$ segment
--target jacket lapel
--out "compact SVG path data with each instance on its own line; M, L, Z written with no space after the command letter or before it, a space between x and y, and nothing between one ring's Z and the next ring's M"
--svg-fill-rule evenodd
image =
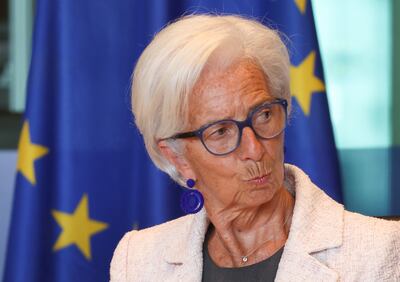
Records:
M293 166L286 165L286 186L296 197L294 210L291 227L278 270L276 281L337 281L339 278L338 273L328 267L324 262L323 255L321 255L325 250L341 246L343 241L343 220L344 210L343 206L335 202L311 182L307 175L299 169Z
M338 273L321 263L316 259L312 256L304 252L287 251L286 248L280 262L277 275L275 281L281 282L300 281L322 281L327 282L334 281L338 281L339 279Z
M176 240L170 244L169 250L164 258L167 264L174 267L174 270L171 277L165 277L165 281L201 281L202 277L203 259L203 244L205 236L209 224L204 207L199 213L191 216L190 220L187 221L179 233L184 234L184 237L177 236Z

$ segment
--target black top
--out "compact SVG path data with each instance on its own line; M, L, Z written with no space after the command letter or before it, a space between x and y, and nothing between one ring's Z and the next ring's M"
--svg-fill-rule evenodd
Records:
M203 267L202 282L220 282L227 281L232 282L241 281L239 282L248 281L274 281L278 268L279 263L283 252L283 247L279 250L272 256L263 261L257 263L252 265L242 267L234 268L226 268L217 266L212 260L209 254L208 249L208 240L211 227L209 228L203 246Z

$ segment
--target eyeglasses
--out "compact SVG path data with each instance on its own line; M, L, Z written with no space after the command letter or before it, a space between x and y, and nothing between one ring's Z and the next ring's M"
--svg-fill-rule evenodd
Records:
M226 119L207 124L194 131L176 134L170 138L175 139L198 137L206 149L212 154L219 156L226 155L232 152L239 147L241 140L242 132L245 127L250 127L258 138L266 140L267 139L271 139L279 135L286 128L287 110L287 101L283 99L278 99L271 102L264 103L257 107L249 113L247 118L243 121L238 121L230 119Z

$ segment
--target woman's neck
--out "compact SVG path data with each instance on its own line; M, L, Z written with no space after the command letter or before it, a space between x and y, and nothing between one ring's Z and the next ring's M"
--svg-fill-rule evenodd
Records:
M207 212L211 222L214 226L214 230L210 236L208 248L211 257L218 265L226 267L234 267L253 264L263 260L271 256L285 244L288 235L294 204L294 198L283 186L270 201L258 207L246 208L241 209L233 208L213 209L212 211L206 206ZM246 256L246 262L242 261L242 256Z

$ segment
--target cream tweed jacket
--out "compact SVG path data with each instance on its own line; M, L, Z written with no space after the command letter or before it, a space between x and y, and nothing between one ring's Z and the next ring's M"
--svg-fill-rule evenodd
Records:
M400 222L381 220L346 211L343 206L337 203L311 182L308 176L300 169L292 165L285 165L285 187L296 197L292 223L277 272L276 281L400 281ZM157 226L139 231L131 231L124 236L115 251L111 264L110 274L112 282L133 281L137 282L146 281L178 281L199 282L202 278L202 246L209 222L204 209L197 214L185 216Z

